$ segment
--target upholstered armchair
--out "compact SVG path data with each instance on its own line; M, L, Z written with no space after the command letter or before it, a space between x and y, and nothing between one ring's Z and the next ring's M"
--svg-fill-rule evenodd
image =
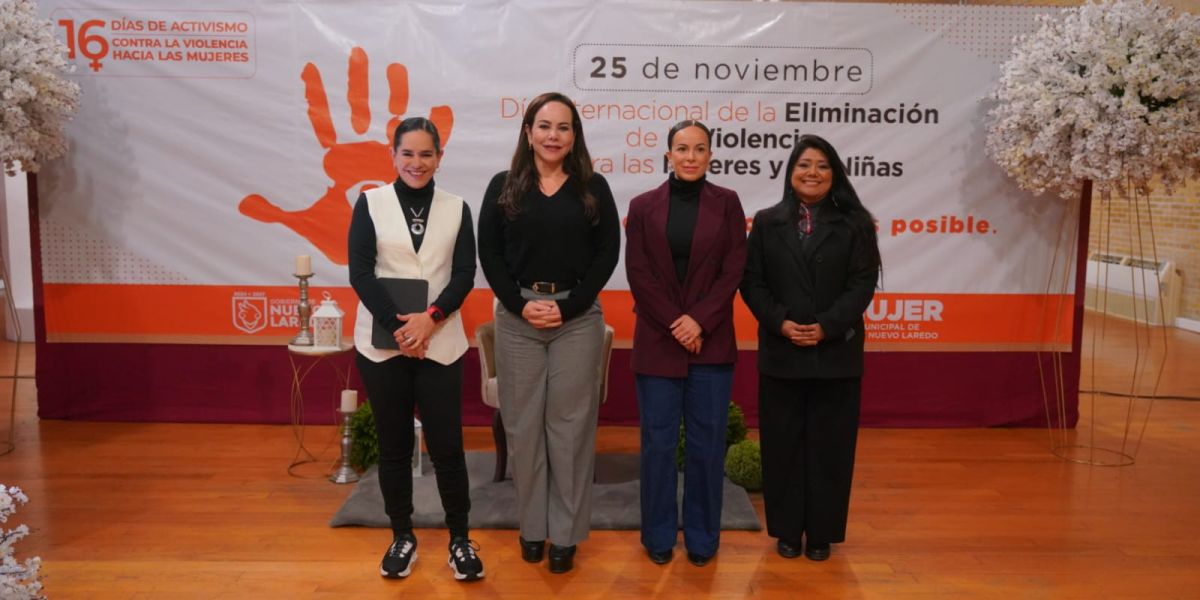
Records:
M497 482L505 480L507 467L507 448L506 435L500 411L494 349L495 345L495 321L489 321L478 326L475 333L480 363L481 396L485 404L495 409L492 426L493 436L496 449L496 460L493 481ZM606 323L600 369L600 399L602 404L607 400L607 383L614 332L613 328Z

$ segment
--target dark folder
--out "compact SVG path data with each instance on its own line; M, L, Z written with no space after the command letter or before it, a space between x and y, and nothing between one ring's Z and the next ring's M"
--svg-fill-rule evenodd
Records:
M428 307L428 295L429 285L427 280L419 279L385 278L378 278L394 303L399 314L405 314L425 311ZM392 333L380 326L378 318L373 319L372 346L378 349L387 349L398 350L399 346Z

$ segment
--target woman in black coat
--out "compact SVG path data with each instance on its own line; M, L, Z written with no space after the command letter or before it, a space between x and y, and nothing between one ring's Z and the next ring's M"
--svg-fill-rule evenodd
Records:
M811 560L827 560L831 543L844 542L859 415L864 339L863 315L873 296L881 261L873 216L861 204L835 148L816 135L803 135L788 159L782 201L756 214L748 241L747 264L741 287L742 297L759 322L759 410L765 509L769 535L778 538L777 551L786 558L798 557L802 551Z

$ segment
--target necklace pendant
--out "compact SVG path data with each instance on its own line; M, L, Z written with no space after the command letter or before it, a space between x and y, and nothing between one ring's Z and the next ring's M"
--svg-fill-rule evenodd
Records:
M410 231L413 235L421 235L425 232L425 228L424 219L414 218L411 223L409 227Z

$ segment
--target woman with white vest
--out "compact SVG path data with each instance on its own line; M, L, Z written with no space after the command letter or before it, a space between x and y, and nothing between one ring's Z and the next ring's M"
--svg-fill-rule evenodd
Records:
M468 517L470 506L461 424L462 357L468 346L458 309L473 286L476 263L471 213L463 199L437 188L432 180L442 155L439 132L431 121L420 117L404 119L395 130L391 148L399 177L392 185L371 189L360 195L354 208L348 237L350 282L360 299L354 333L358 369L373 412L380 446L379 480L394 537L381 562L381 575L392 579L408 576L418 555L411 517L413 511L411 466L414 447L414 406L418 407L450 535L448 563L456 579L468 582L485 576L477 544L469 539ZM428 309L401 315L379 278L420 279L428 282ZM372 330L376 323L392 335L400 349L381 349L372 345Z

